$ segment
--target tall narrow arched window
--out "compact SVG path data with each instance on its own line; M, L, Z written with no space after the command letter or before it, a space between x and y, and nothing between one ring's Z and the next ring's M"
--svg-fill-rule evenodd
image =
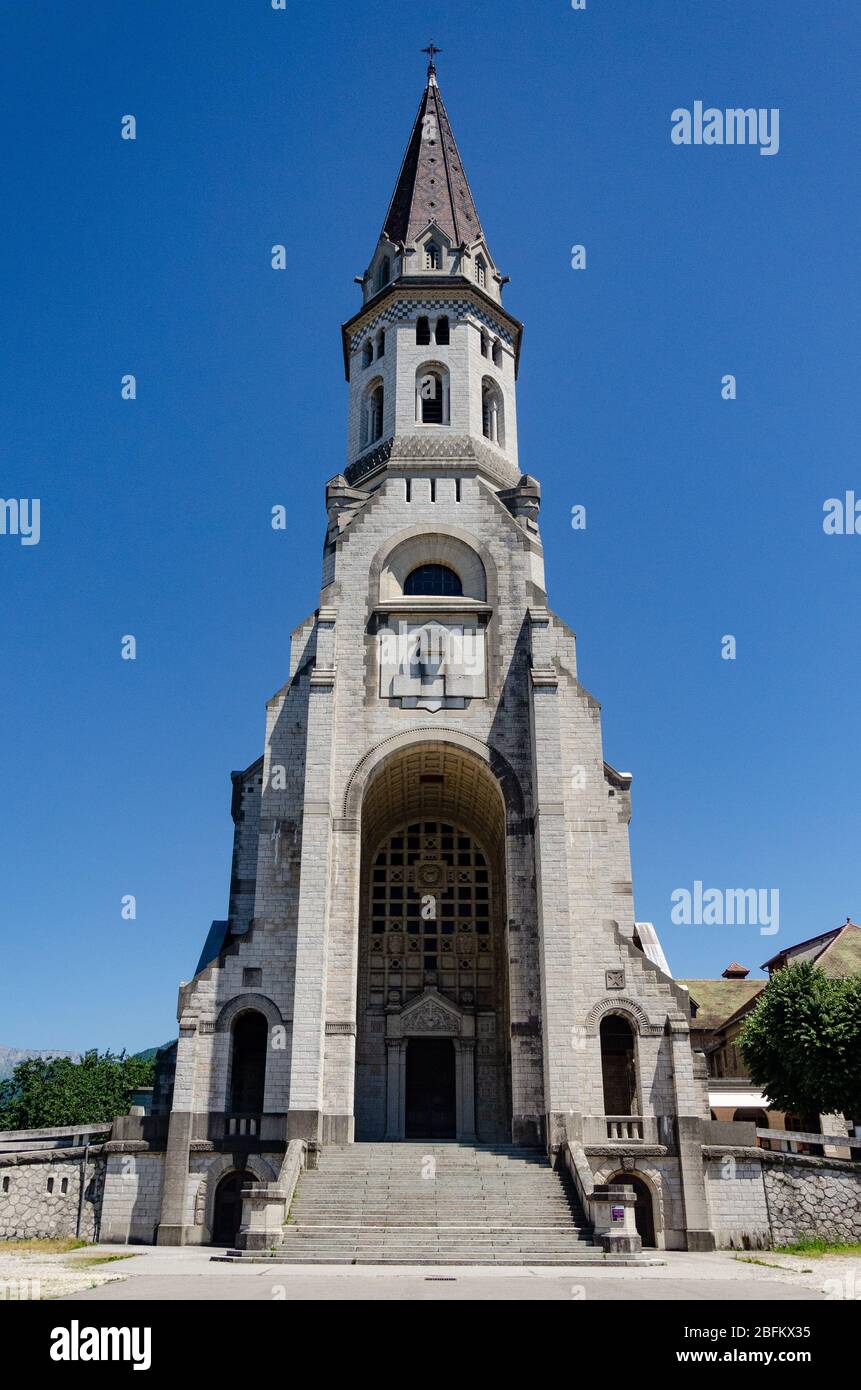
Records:
M436 320L435 336L437 344L442 345L450 345L450 324L447 316L442 316Z
M368 367L372 362L374 357L373 344L371 339L368 339L363 346L362 361L363 367Z
M502 345L498 339L495 339L493 344L492 355L493 364L497 367L502 367L503 361Z
M498 386L489 378L485 378L482 385L482 430L484 437L501 448L505 448L504 407L502 395Z
M408 575L404 584L404 595L409 596L461 596L463 592L460 577L448 567L440 564L423 564L415 569Z
M425 246L424 257L424 268L427 270L437 270L441 268L441 254L439 246L433 241L429 241Z
M391 265L390 258L386 255L380 263L378 272L377 285L379 291L389 283L391 276Z
M600 1038L604 1107L606 1115L624 1116L638 1113L634 1033L628 1021L620 1015L610 1014L601 1019Z
M486 331L482 329L480 337L481 345L481 353L483 357L488 358L489 356L489 337Z
M370 445L382 437L383 429L384 390L382 381L378 380L368 388L365 399L362 445Z
M380 330L376 339L376 357L379 358L385 355L385 330Z
M234 1114L261 1114L264 1108L265 1078L268 1036L268 1023L264 1015L253 1009L239 1015L235 1022L232 1033L229 1110Z
M449 372L441 365L429 364L419 368L416 375L416 422L425 425L446 425L450 423Z
M475 279L479 287L486 288L487 278L487 264L483 257L479 256L476 260L475 265Z
M422 316L417 319L416 328L416 341L417 345L429 345L431 340L429 317Z

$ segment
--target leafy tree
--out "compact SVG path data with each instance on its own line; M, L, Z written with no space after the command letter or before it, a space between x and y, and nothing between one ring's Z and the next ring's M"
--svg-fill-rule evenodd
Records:
M768 984L743 1027L739 1042L753 1082L761 1087L774 1108L797 1113L828 1114L838 1112L855 1119L861 1118L861 975L833 979L808 961L779 970Z
M86 1053L79 1062L64 1058L25 1060L17 1065L11 1077L0 1082L0 1129L33 1129L111 1120L118 1115L127 1113L132 1092L139 1087L152 1085L154 1061L127 1056L124 1051L118 1054L93 1050Z

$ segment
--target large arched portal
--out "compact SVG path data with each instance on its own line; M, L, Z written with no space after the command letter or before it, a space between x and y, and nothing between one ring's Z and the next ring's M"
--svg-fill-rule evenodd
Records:
M474 754L451 744L427 742L400 750L381 763L365 792L361 817L362 847L357 1009L356 1132L357 1139L443 1138L511 1140L511 1103L505 873L505 809L499 785L488 767Z

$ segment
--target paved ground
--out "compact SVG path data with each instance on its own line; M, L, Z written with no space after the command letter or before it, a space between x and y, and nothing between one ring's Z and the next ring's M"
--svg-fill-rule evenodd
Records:
M715 1301L861 1299L861 1258L839 1257L816 1260L762 1253L740 1258L727 1251L711 1254L667 1253L664 1265L641 1269L453 1268L230 1265L210 1262L210 1250L139 1248L130 1259L82 1268L83 1259L120 1253L115 1245L66 1256L0 1256L0 1279L41 1278L44 1297L94 1301L133 1300L374 1300L666 1300L689 1299Z

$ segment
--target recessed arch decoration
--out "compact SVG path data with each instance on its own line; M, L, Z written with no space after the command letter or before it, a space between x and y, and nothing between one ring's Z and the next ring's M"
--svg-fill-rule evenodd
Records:
M601 1021L606 1015L614 1013L627 1017L637 1033L644 1035L653 1035L662 1031L660 1027L651 1023L643 1007L636 1001L626 997L607 997L593 1005L586 1016L585 1027L588 1036L597 1036Z
M434 361L422 363L416 370L415 392L416 424L441 426L450 424L450 375L446 364Z
M437 528L416 528L389 543L377 558L379 579L379 597L381 601L405 597L407 578L418 568L425 565L440 565L452 570L459 579L463 596L483 603L488 601L488 577L484 559L475 546L464 539L451 528L443 527Z

